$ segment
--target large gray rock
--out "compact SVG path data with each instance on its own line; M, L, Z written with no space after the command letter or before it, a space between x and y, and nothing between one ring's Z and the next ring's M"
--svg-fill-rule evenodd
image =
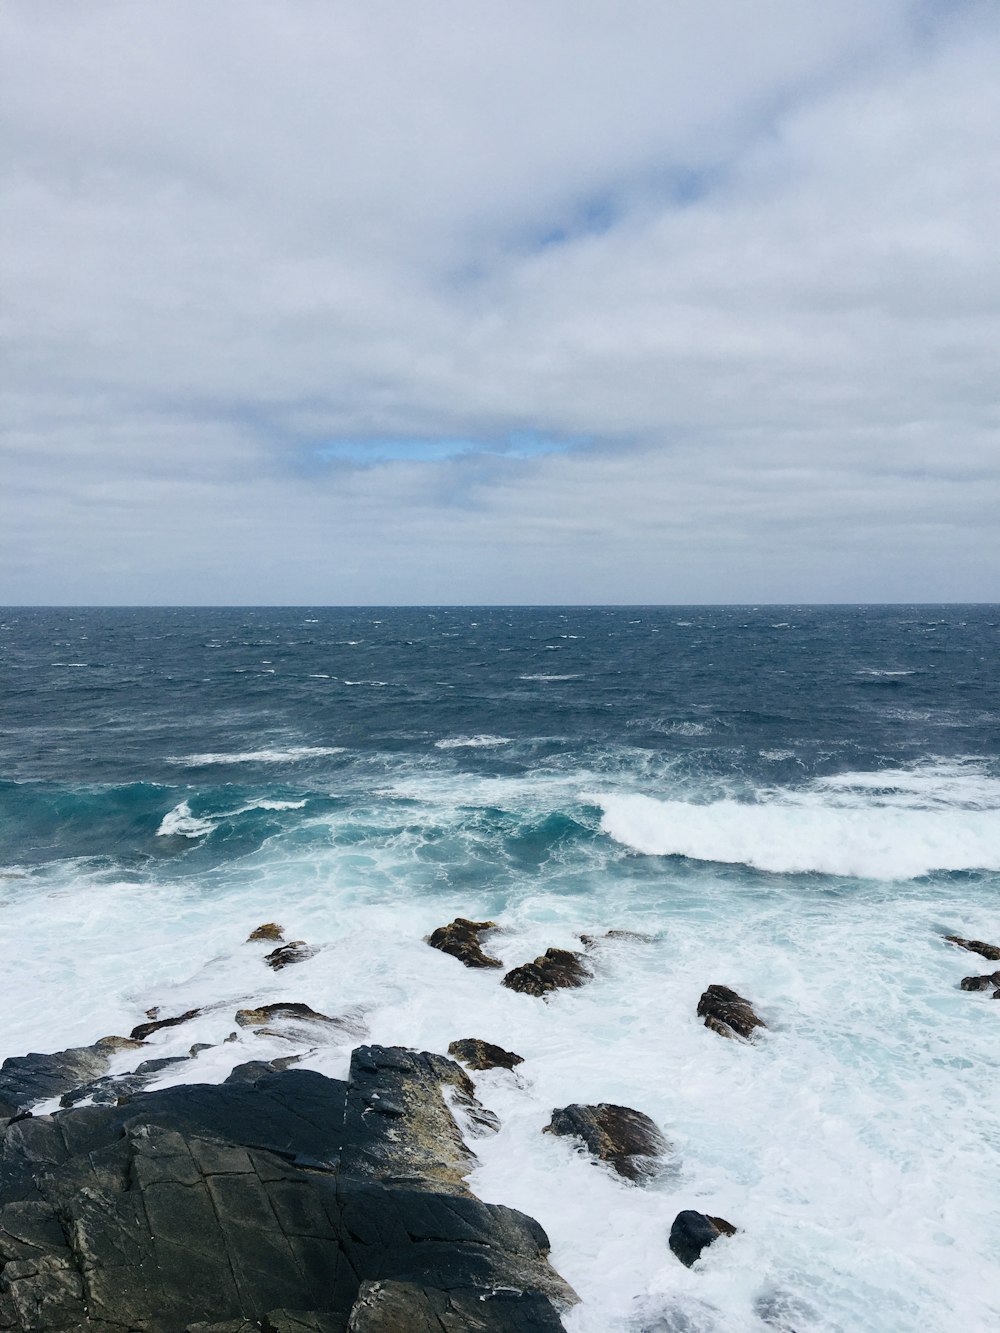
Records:
M138 1094L123 1105L86 1107L9 1123L0 1136L0 1328L15 1333L242 1332L252 1329L306 1333L416 1329L423 1325L392 1322L392 1307L373 1305L375 1287L387 1289L402 1309L432 1311L442 1327L545 1333L562 1327L549 1298L569 1302L573 1293L547 1263L548 1239L532 1218L473 1198L463 1180L475 1159L462 1140L443 1096L475 1105L467 1077L451 1060L409 1051L371 1047L356 1052L347 1084L309 1071L243 1067L223 1085L194 1085Z

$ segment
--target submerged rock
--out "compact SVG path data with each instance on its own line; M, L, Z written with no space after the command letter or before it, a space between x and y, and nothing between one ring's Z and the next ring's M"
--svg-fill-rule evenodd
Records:
M308 945L305 941L297 940L283 945L265 956L265 961L272 970L280 970L289 965L304 961L314 956L318 951L316 947Z
M195 1008L175 1017L164 1019L156 1019L137 1026L133 1029L130 1035L132 1039L143 1040L153 1033L161 1029L173 1027L182 1024L200 1016L202 1009Z
M637 1182L656 1174L660 1160L672 1147L654 1122L645 1114L626 1107L610 1104L584 1105L575 1104L553 1111L550 1123L542 1132L579 1138L594 1158L610 1165L624 1178Z
M946 941L950 942L965 950L977 953L989 961L1000 961L1000 947L976 940L970 940L954 935L945 936Z
M246 943L259 941L280 942L284 940L284 931L282 926L275 922L267 922L254 929L248 937Z
M498 968L503 966L501 961L488 955L483 951L479 937L482 933L496 929L498 925L492 921L478 922L456 917L450 924L435 929L426 941L433 947L458 959L467 967L480 968Z
M347 1084L302 1069L279 1072L245 1065L221 1085L194 1085L138 1094L124 1106L80 1108L10 1124L0 1138L0 1325L13 1333L111 1333L112 1329L142 1329L149 1333L248 1333L253 1330L347 1333L481 1328L499 1333L553 1333L562 1327L551 1301L571 1302L574 1294L547 1263L548 1242L542 1227L521 1213L472 1198L462 1178L473 1160L441 1096L442 1083L461 1092L469 1079L444 1057L372 1046L356 1052Z
M669 1238L669 1247L678 1259L688 1267L693 1265L706 1247L723 1235L728 1236L735 1234L737 1228L724 1219L703 1214L694 1210L684 1210L678 1214L673 1223Z
M512 990L540 997L555 989L581 987L592 975L581 954L566 949L550 948L532 962L514 968L503 977L502 984Z
M960 983L961 989L965 991L980 991L1000 987L1000 970L992 974L977 976L969 976L962 979Z
M766 1028L766 1024L756 1014L748 1001L729 988L721 985L710 985L700 998L697 1007L697 1015L704 1018L705 1026L725 1037L738 1036L749 1040L756 1028Z
M591 951L607 941L622 941L636 943L653 943L657 940L655 936L622 929L609 929L602 935L581 934L579 938L587 950Z
M448 1048L448 1054L473 1070L480 1071L498 1067L511 1070L517 1065L523 1062L523 1057L481 1039L469 1038L453 1041Z

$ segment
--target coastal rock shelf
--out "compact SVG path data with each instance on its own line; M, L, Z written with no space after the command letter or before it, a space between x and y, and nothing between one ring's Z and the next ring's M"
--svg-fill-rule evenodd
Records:
M191 1085L138 1094L113 1107L93 1106L8 1122L0 1138L0 1326L15 1333L141 1329L149 1333L242 1328L348 1333L479 1328L497 1333L550 1333L563 1327L555 1306L571 1304L574 1294L547 1262L548 1241L542 1228L524 1213L475 1200L462 1180L475 1162L442 1096L442 1089L472 1112L478 1107L468 1077L454 1062L437 1055L373 1046L355 1050L347 1083L303 1070L276 1071L264 1063L239 1067L222 1085ZM16 1105L31 1095L13 1084L32 1070L9 1060L3 1069Z

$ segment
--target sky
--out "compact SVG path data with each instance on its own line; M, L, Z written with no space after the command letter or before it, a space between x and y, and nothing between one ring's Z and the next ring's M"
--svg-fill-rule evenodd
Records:
M1000 601L1000 2L991 0L454 0L6 0L0 11L0 336L0 604L470 604Z

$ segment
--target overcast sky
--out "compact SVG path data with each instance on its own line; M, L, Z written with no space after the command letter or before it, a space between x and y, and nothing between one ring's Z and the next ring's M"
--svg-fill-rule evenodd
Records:
M4 340L0 504L0 603L476 603L1000 600L1000 3L920 0L5 0L0 16L0 93L4 174L0 240Z

